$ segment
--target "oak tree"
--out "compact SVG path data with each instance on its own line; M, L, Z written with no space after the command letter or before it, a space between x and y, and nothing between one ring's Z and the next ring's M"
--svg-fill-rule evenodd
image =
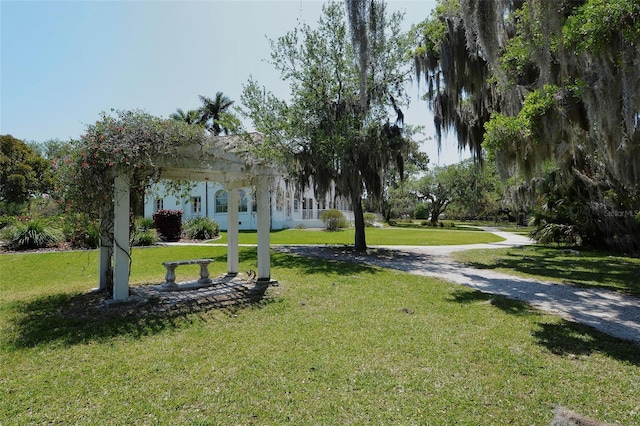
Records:
M257 130L265 134L265 144L257 149L259 155L279 158L286 165L293 180L303 187L312 186L317 197L326 196L333 182L339 194L350 199L354 213L356 250L366 249L363 197L379 200L383 194L386 170L394 163L403 174L403 162L410 149L408 139L403 136L403 118L401 107L407 103L405 85L412 73L405 57L409 44L400 27L402 15L397 13L387 15L383 2L373 1L347 7L360 7L358 34L351 32L342 2L326 4L316 27L303 24L272 42L271 62L290 85L290 99L279 99L252 79L245 85L242 98L245 114L251 118ZM363 42L355 49L357 39Z

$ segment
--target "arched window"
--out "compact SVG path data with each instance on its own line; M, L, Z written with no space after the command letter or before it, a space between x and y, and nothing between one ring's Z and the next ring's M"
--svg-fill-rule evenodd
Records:
M300 195L298 191L296 191L296 192L293 199L293 209L295 213L299 212L300 208Z
M256 212L257 210L257 191L254 189L251 193L251 203L252 211Z
M220 190L216 192L215 197L215 212L218 213L226 213L228 210L228 197L227 192L223 190Z
M238 204L238 211L241 212L247 212L248 210L248 198L247 193L243 190L238 190L238 197L239 195Z

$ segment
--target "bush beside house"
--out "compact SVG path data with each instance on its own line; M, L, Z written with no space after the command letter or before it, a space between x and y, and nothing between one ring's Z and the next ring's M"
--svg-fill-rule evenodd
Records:
M182 216L183 212L180 210L159 210L153 214L154 227L158 232L162 240L167 241L177 241L181 238L182 230Z

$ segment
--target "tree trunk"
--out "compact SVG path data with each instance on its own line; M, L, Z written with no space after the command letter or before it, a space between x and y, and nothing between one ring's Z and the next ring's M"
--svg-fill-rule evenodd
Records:
M442 203L438 201L431 203L431 216L430 220L432 224L434 224L438 223L440 215L442 215L445 211L449 204L449 202Z
M113 228L114 214L112 206L107 206L100 209L99 231L101 252L103 248L106 250L105 255L105 268L100 272L105 275L99 277L99 289L107 292L110 296L113 295L113 247L114 243Z
M439 202L437 201L432 201L430 205L430 222L435 225L438 221L439 216L441 213L441 206Z
M391 221L391 207L390 203L385 203L383 206L382 210L382 214L385 221L388 223Z
M367 247L366 242L365 229L364 212L362 206L362 201L360 196L356 195L352 195L352 206L354 215L355 229L355 236L354 247L356 251L366 251Z

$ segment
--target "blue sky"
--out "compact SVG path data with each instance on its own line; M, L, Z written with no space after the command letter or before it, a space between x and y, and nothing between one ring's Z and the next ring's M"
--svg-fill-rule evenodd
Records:
M305 0L273 1L0 1L0 134L10 134L22 140L42 142L51 139L69 140L82 134L86 124L97 120L101 111L116 109L141 109L154 115L166 117L177 109L196 109L200 104L198 95L213 97L218 90L239 103L242 86L251 75L261 84L280 97L286 98L289 92L287 83L281 81L276 70L267 62L270 52L268 39L274 39L294 28L299 20L312 24L320 17L322 2ZM388 1L388 10L404 10L406 28L427 18L436 0ZM410 90L413 102L405 115L407 123L426 126L425 136L433 136L432 118L415 83ZM423 148L434 163L449 164L460 160L457 144L449 137L439 157L433 140L425 142Z

